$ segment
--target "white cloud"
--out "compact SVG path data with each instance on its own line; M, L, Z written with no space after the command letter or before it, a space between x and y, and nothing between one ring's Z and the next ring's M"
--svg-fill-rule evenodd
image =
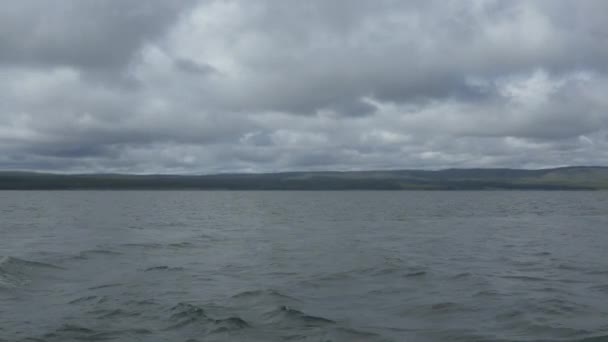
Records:
M59 0L50 8L34 1L8 2L0 13L0 169L20 169L137 172L207 172L396 168L490 167L533 167L578 164L608 164L608 73L608 27L602 15L608 8L605 1L374 1L356 0L316 1L189 1L177 6L154 0L145 4L136 1L95 3ZM24 26L44 14L49 16L42 26Z

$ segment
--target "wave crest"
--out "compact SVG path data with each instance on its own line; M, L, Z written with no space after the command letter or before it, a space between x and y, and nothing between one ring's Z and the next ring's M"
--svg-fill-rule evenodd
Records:
M40 262L25 260L8 256L0 257L0 287L8 288L17 287L28 283L31 277L40 271L47 270L61 270L62 268L54 265Z

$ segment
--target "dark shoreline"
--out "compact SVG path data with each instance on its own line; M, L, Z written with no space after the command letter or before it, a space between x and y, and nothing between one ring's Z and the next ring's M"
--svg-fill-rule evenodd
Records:
M0 190L216 190L220 191L233 190L267 190L271 191L288 190L308 190L312 191L335 190L422 190L426 191L443 190L549 190L553 191L574 190L597 190L608 189L608 167L566 167L536 170L514 169L450 169L434 171L420 170L409 170L326 172L294 172L247 174L181 175L141 175L119 174L62 174L10 171L0 172Z

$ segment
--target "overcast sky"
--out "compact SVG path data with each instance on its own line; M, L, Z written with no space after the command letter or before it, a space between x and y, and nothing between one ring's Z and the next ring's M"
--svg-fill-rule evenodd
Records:
M491 1L477 0L253 0L231 1L102 0L5 0L0 7L0 169L75 172L191 173L417 168L432 169L459 167L518 167L533 168L569 165L608 165L608 0Z

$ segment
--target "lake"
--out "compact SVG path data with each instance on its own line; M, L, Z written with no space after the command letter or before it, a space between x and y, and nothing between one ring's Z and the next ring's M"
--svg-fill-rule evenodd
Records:
M608 339L608 192L463 191L395 192L354 191L336 192L107 191L4 191L0 193L0 341L450 341L602 341Z

